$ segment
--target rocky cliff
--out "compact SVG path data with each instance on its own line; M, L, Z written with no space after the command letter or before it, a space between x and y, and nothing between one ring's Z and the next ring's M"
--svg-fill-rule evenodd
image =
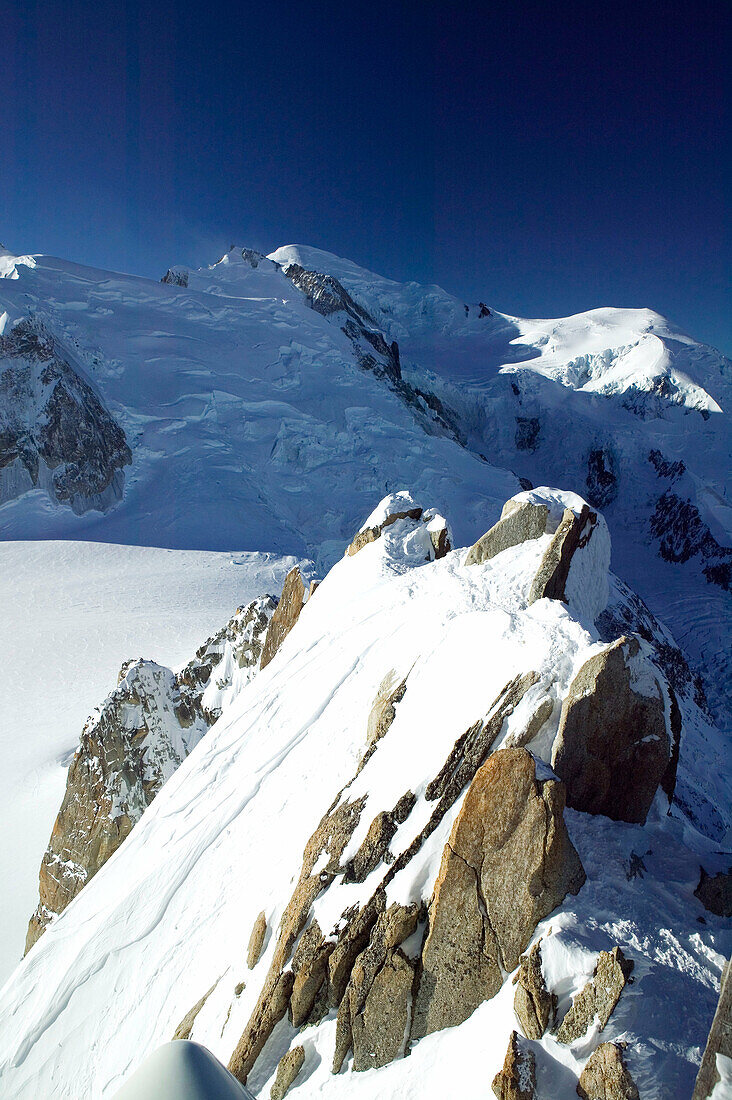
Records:
M96 392L73 366L53 335L33 317L27 317L0 337L0 504L15 498L32 488L43 488L55 502L70 506L77 515L92 510L105 511L121 499L124 485L124 467L131 463L132 455L123 431Z
M427 502L406 490L387 496L368 517L313 596L298 569L288 575L279 607L244 611L177 676L144 662L132 665L85 733L87 775L103 741L126 757L99 835L81 818L89 853L150 784L157 792L104 873L91 881L30 952L9 991L14 1018L24 1018L23 994L41 970L52 982L42 1026L59 1039L53 1073L70 1082L90 1030L104 1044L103 1081L121 1080L148 1050L177 1035L204 1042L257 1094L397 1096L415 1079L425 1097L443 1096L458 1072L463 1095L483 1095L487 1079L497 1097L547 1100L566 1095L621 1097L683 1095L697 1074L692 1052L703 1040L722 925L694 896L700 855L722 835L727 774L709 767L718 741L681 653L635 595L610 574L611 539L602 514L576 494L543 487L517 494L472 548L453 550L449 524ZM0 1077L24 1096L43 1075L32 1050L16 1068L0 1061ZM113 1023L93 1015L94 999L111 981L125 984ZM202 742L172 783L157 784L185 737ZM226 678L241 662L262 668L240 691ZM52 842L51 851L73 870L84 862ZM166 727L149 756L134 747L147 743L160 722ZM688 1011L669 1016L668 997L683 999ZM78 803L68 791L61 817ZM67 995L83 981L85 998Z
M26 952L119 847L168 779L258 668L268 625L277 604L273 597L263 597L238 610L222 630L201 646L192 660L178 674L149 660L132 660L122 666L117 686L87 721L68 773L66 790L41 867L39 878L39 904L30 920L26 941Z

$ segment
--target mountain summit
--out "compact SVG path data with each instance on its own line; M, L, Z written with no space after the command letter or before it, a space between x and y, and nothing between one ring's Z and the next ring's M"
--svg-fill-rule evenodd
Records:
M0 1091L16 1097L110 1096L181 1061L169 1041L201 1043L256 1095L276 1098L485 1096L542 1100L574 1095L659 1100L692 1092L730 948L730 590L732 586L732 515L729 504L730 362L650 310L602 308L564 319L525 320L417 283L398 284L321 250L290 244L268 255L238 246L204 270L170 267L158 282L48 259L0 253L0 534L13 654L30 632L12 589L46 571L53 581L31 668L3 689L22 719L6 738L7 815L29 811L16 792L52 765L54 778L33 801L33 840L8 857L8 883L28 928L28 953L2 989ZM103 597L102 574L112 578L106 630L134 620L146 657L86 639L86 623ZM55 724L77 694L85 713L53 759L33 729ZM697 1093L726 1072L723 1024L712 1028ZM40 894L13 888L14 863L40 869ZM89 674L114 654L119 673L88 699ZM176 659L155 649L177 636Z

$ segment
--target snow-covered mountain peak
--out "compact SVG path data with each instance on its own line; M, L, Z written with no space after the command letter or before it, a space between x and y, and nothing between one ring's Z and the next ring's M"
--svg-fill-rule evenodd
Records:
M463 380L485 383L494 373L530 370L570 388L609 395L631 391L658 394L680 405L706 412L719 412L722 393L718 353L699 344L652 308L598 307L566 318L526 319L494 311L483 303L467 304L439 287L388 279L334 254L310 246L284 245L268 257L285 267L290 263L335 276L361 306L367 310L389 337L398 339L405 363L420 368L442 365L434 357L444 358L443 372L454 379L465 350L470 352L471 376ZM467 345L460 348L441 348L440 339ZM433 348L420 344L420 338L429 337Z

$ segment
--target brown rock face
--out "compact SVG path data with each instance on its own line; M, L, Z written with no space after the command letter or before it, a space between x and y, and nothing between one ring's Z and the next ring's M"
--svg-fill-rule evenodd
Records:
M483 1000L493 997L502 984L502 972L514 969L538 922L551 912L569 892L578 893L586 877L563 822L564 792L561 783L536 781L534 760L524 749L507 749L494 753L474 776L444 853L429 912L429 929L422 953L422 971L415 1003L412 1037L416 1038L464 1021Z
M396 673L392 670L382 680L367 721L367 736L366 751L362 760L359 770L364 766L372 754L379 741L385 736L392 724L396 715L396 706L404 697L407 685L407 678L397 682Z
M389 883L409 863L476 775L508 715L538 677L533 672L508 683L483 720L460 738L425 795L435 808L415 838L393 861L388 848L396 826L405 821L417 800L407 791L392 810L377 812L357 853L342 865L344 852L364 810L367 795L349 803L345 798L350 783L342 790L306 846L300 878L282 918L272 962L257 1004L228 1065L229 1070L244 1083L273 1029L289 1007L294 1027L320 1020L331 1008L339 1008L336 1071L352 1046L356 1068L368 1068L401 1055L408 1031L414 1039L425 1033L423 1024L411 1029L409 1017L414 1002L414 964L398 946L414 927L415 912L392 908L387 915L386 894ZM447 1006L432 1030L463 1019L487 996L486 986L500 987L502 965L525 948L538 920L564 896L564 878L576 892L585 876L563 826L561 784L535 782L533 759L523 749L499 752L491 814L478 805L469 813L485 819L485 831L495 830L506 813L517 819L506 825L507 834L489 842L478 871L469 867L468 888L472 882L472 907L466 914L459 889L454 890L456 906L475 935L469 952L455 935L455 957L464 952L468 974L456 977L457 986L464 982L475 1002L466 1013L453 1005L448 959L440 975L446 980L438 992ZM367 900L344 911L335 928L324 932L311 917L312 904L323 889L362 880L384 862L381 882ZM446 900L455 883L452 877L442 892L443 906L433 906L433 948L444 925L444 940L450 939L452 918ZM499 930L493 955L486 951L485 965L477 980L472 968L480 961L491 920ZM493 915L483 923L485 884L491 885L491 873L497 878ZM420 986L426 1014L436 984L433 974L423 975ZM524 906L522 914L507 913L514 893ZM519 773L528 768L523 789L516 781L516 762ZM381 702L394 698L391 678ZM512 875L522 879L523 894L514 888ZM512 867L511 858L524 861Z
M189 1039L196 1019L207 1000L216 987L219 982L215 982L199 1000L186 1014L178 1025L173 1035L173 1040L185 1040Z
M700 870L700 880L694 893L708 911L718 916L725 917L732 917L732 869L727 872L720 872L715 875L709 875L702 866Z
M406 820L415 804L415 797L411 792L407 792L399 800L393 810L379 812L370 825L368 832L355 856L348 864L344 876L344 882L363 882L368 876L382 861L390 863L393 859L389 852L389 845L399 826Z
M539 1040L552 1025L556 1011L557 996L547 990L541 967L541 951L540 942L535 944L528 955L521 958L519 972L516 979L517 986L514 1001L514 1010L524 1033L527 1039Z
M597 514L584 505L578 517L569 509L565 509L562 519L543 557L529 592L528 603L544 598L566 601L565 588L573 556L576 550L586 546L597 523Z
M719 1078L716 1062L717 1053L732 1060L732 963L728 960L723 973L719 1000L710 1030L694 1090L692 1100L709 1100Z
M285 638L293 628L299 616L305 601L305 588L299 567L295 567L288 574L285 580L281 596L277 608L270 621L261 657L260 668L264 669L273 659Z
M403 907L395 903L379 916L371 931L368 945L356 960L339 1010L333 1072L338 1073L351 1045L354 1052L354 1070L359 1071L382 1066L392 1061L403 1051L406 1039L415 966L398 947L416 929L419 912L417 906Z
M247 965L250 970L254 968L260 959L267 930L267 924L266 915L263 910L257 917L253 926L248 946L247 961Z
M597 1016L599 1023L599 1031L603 1030L619 1000L622 991L633 969L633 963L625 958L620 948L616 947L610 952L600 952L597 965L593 977L576 997L557 1031L557 1041L566 1044L570 1044L585 1034L588 1028Z
M303 1046L298 1046L288 1051L279 1062L275 1079L270 1092L270 1100L283 1100L297 1076L301 1070L305 1060L305 1052Z
M313 902L320 892L332 882L340 868L340 860L362 812L364 799L351 803L341 800L342 791L333 806L325 815L306 845L300 878L281 920L273 959L256 1006L232 1055L228 1069L243 1084L272 1031L289 1007L296 978L292 970L284 969L298 938L303 931ZM322 871L312 872L322 853L327 853L329 858ZM317 996L318 988L313 993L312 984L307 995ZM305 1006L300 1002L297 1011L301 1016ZM304 977L300 982L300 990L304 985Z
M656 694L648 695L636 689L629 662L638 656L640 645L634 637L621 637L605 650L592 657L582 666L572 682L562 708L559 729L553 750L552 767L567 786L567 804L577 810L635 823L644 823L658 786L670 766L671 742L667 730L660 674L651 661L643 661L642 669L645 681Z
M267 626L276 605L267 595L239 609L226 626L199 648L193 660L178 674L150 661L133 661L123 665L116 688L86 722L78 748L69 769L65 794L39 873L39 904L29 923L25 951L29 950L53 918L60 913L116 850L163 785L220 714L219 701L223 693L234 690L234 680L245 682L256 670ZM210 685L217 689L210 700L206 693Z
M365 546L375 541L381 536L384 530L398 520L408 518L416 521L422 517L422 508L416 507L403 511L399 511L389 515L381 524L375 527L368 527L358 532L346 550L347 556L353 556Z
M488 754L494 742L501 732L504 722L512 713L525 694L539 679L536 673L530 672L509 682L494 702L485 721L478 722L467 730L456 742L442 769L426 788L426 797L428 801L439 799L451 804L467 783L471 781Z
M498 522L471 547L465 560L465 565L482 564L506 549L520 544L525 541L538 538L546 532L548 517L548 509L546 505L527 502L518 502L510 500L505 504Z
M425 524L428 538L426 560L437 560L445 556L452 548L446 523L433 512L414 507L392 512L378 525L364 528L356 534L344 553L348 556L353 556L366 546L380 538L385 530L398 520L409 519L415 522L421 521Z
M492 1091L499 1100L534 1100L536 1093L535 1057L528 1044L519 1037L516 1031L512 1031L503 1067L492 1082Z
M328 970L328 960L334 948L334 944L325 940L318 923L315 919L302 935L297 945L292 962L294 980L290 1006L290 1010L293 1026L298 1027L323 1015L327 1009L324 996L319 997L326 982Z
M30 922L26 942L27 952L53 917L60 913L117 849L161 787L206 730L205 722L188 715L172 671L148 661L137 661L123 667L121 681L99 710L88 720L68 772L66 790L38 876L40 903Z
M604 1043L597 1048L588 1060L580 1077L576 1091L581 1100L639 1100L638 1090L624 1063L622 1054L623 1048L617 1043Z

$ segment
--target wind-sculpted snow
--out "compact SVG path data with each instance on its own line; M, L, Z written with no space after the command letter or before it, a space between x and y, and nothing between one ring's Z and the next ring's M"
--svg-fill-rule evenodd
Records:
M527 742L545 784L562 702L582 664L608 647L596 628L559 599L527 600L551 533L508 548L483 564L464 565L465 549L428 562L409 551L417 520L407 516L388 525L380 537L339 560L307 603L270 664L246 686L162 789L125 842L33 948L2 993L5 1021L0 1031L0 1089L15 1097L111 1096L148 1053L170 1039L179 1023L209 989L190 1035L227 1063L252 1014L276 950L278 925L301 872L305 845L346 783L348 803L364 805L342 859L346 868L361 850L375 816L393 809L408 789L415 797L380 862L364 874L326 873L312 915L327 936L354 904L363 907L390 867L386 903L421 907L430 901L446 840L464 801L458 784L441 820L409 860L402 860L438 805L431 784L454 773L456 743L486 717L508 683L525 676L525 693L483 752ZM683 719L679 777L698 794L696 825L659 790L644 826L567 810L564 817L588 881L538 924L546 986L558 995L559 1018L593 974L599 951L618 947L634 962L633 979L600 1036L592 1027L581 1042L565 1048L549 1033L534 1043L539 1100L571 1094L589 1054L603 1041L626 1038L628 1068L645 1100L690 1094L714 1005L724 955L732 945L726 922L703 911L694 894L700 862L716 871L719 827L728 828L729 786L723 741L695 704L692 685L677 695ZM458 1072L461 1096L480 1096L502 1065L513 1021L510 975L496 996L480 1004L467 1021L412 1042L410 1057L376 1070L331 1075L337 1020L330 1013L298 1036L286 1017L275 1027L246 1082L255 1095L267 1095L280 1058L296 1042L304 1045L305 1061L295 1086L299 1097L452 1096ZM262 910L272 931L253 970L246 968L249 933ZM367 751L372 704L387 691L392 713ZM638 618L626 590L612 582L608 607ZM418 954L421 933L403 949ZM665 682L657 656L652 656L657 680ZM411 491L422 510L432 502Z
M40 869L40 901L30 921L26 941L26 951L121 844L167 780L259 667L265 634L277 601L265 595L238 609L228 623L196 651L196 655L178 674L149 660L129 660L122 666L116 687L87 720L68 772L66 791Z
M50 510L40 490L13 483L23 497L0 507L0 531L5 538L62 536L204 549L258 548L314 557L322 571L331 564L372 501L406 482L451 516L458 543L471 544L497 517L501 502L519 488L509 471L534 484L570 484L607 515L619 571L670 626L705 677L709 701L725 722L732 668L729 664L730 458L728 410L732 395L729 360L687 336L653 310L601 308L566 318L527 321L480 304L464 303L438 287L392 281L322 250L291 244L266 257L250 249L233 248L220 262L198 272L172 267L162 283L85 268L49 258L2 256L10 277L0 283L0 324L6 331L30 310L70 350L120 426L133 455L121 500L107 516ZM687 471L669 498L669 480L657 470L681 463ZM661 455L660 468L648 461L652 452Z
M121 663L142 654L176 670L184 666L204 637L217 631L236 607L263 592L277 593L296 560L267 554L177 551L76 542L41 541L37 542L0 542L0 603L5 646L0 669L0 746L4 762L0 780L0 876L5 886L0 944L0 985L22 957L28 918L38 901L39 867L64 794L68 767L87 718L115 685ZM207 685L204 704L208 711L220 708L246 670L233 667L230 686Z

